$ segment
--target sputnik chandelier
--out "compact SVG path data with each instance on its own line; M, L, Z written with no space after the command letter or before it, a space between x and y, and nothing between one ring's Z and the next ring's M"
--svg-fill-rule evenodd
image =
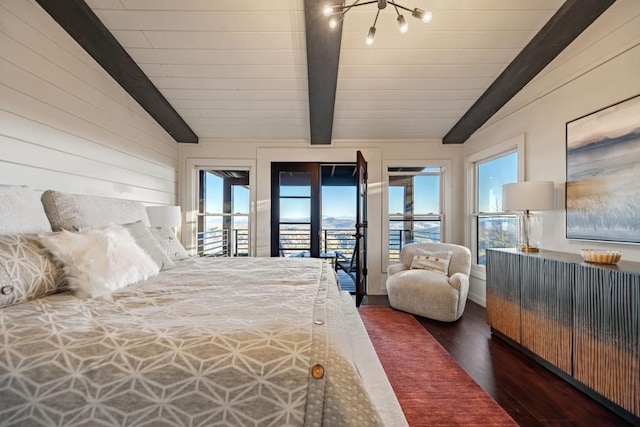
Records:
M377 3L378 8L373 25L370 28L366 41L367 45L372 45L375 39L376 25L380 11L385 9L389 3L394 7L397 14L397 22L401 33L406 33L408 30L408 25L404 17L400 12L399 9L406 11L411 12L412 16L423 21L425 23L431 22L432 18L432 13L418 8L410 9L399 4L393 1L379 0L366 1L361 3L360 0L357 0L350 5L341 4L337 5L325 5L323 9L323 14L328 17L331 17L329 21L329 27L334 28L343 20L346 13L353 8L370 4Z

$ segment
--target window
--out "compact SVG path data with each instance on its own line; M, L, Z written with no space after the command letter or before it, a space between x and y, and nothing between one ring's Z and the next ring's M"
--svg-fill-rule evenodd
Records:
M399 255L403 246L409 243L420 242L440 242L442 237L442 222L441 195L443 167L394 167L387 167L388 183L388 191L387 195L388 207L388 261L391 263L399 261Z
M199 170L199 204L197 218L197 254L204 256L248 256L250 252L249 237L249 208L250 204L249 183L249 172L245 170Z
M475 229L475 247L476 263L480 265L486 265L486 248L516 247L516 217L505 213L502 208L502 185L518 181L518 152L515 149L488 159L475 162L475 202L474 215L476 220Z

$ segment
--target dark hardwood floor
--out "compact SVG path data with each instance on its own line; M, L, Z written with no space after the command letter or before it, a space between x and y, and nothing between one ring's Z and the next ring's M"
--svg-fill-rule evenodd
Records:
M431 333L467 373L522 426L629 426L633 425L623 419L500 339L491 335L490 329L485 319L485 308L469 300L464 315L457 322L446 323L415 316L418 321ZM367 296L363 304L389 306L387 296Z

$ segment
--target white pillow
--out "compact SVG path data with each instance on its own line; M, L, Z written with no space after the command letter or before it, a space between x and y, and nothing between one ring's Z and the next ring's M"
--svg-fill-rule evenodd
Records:
M450 260L453 254L453 251L445 251L431 252L420 249L416 249L412 261L410 268L413 269L423 269L433 271L441 274L448 275L448 271Z
M68 231L40 236L40 240L43 246L52 253L54 257L62 263L68 286L80 296L95 296L107 294L155 275L159 272L159 268L149 255L140 248L127 230L117 224L109 226L73 233Z
M136 223L124 224L122 225L131 235L134 239L139 247L145 251L159 267L160 271L171 269L175 267L175 265L171 259L165 254L164 250L160 245L148 227L141 221L134 222Z
M179 261L190 258L185 249L172 230L167 227L161 226L159 227L150 227L150 230L165 253L172 261Z

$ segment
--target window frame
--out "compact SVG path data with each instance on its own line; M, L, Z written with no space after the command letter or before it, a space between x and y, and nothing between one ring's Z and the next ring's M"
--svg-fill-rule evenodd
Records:
M440 181L440 213L441 241L446 242L451 233L451 225L447 218L451 216L451 212L452 206L451 202L452 180L451 174L452 164L451 160L391 160L389 161L383 161L382 166L383 177L382 206L382 222L383 226L382 235L381 265L383 273L386 273L388 266L393 263L389 259L389 213L388 211L390 179L389 168L409 167L414 168L441 168Z
M182 232L182 240L185 247L190 255L195 255L197 251L197 231L199 208L199 175L200 171L223 170L244 170L249 172L249 211L248 226L249 256L255 256L256 252L256 183L256 165L254 160L195 158L187 158L185 162L186 164L186 178L184 183L183 200L182 204L185 208L185 222Z
M224 194L222 198L221 212L211 212L206 209L206 205L202 207L202 188L203 178L207 180L206 175L212 175L224 184L225 178L215 175L217 168L199 168L198 191L200 201L197 214L199 221L202 220L205 226L209 219L218 219L223 229L228 228L224 225L231 226L231 230L235 231L239 230L234 225L237 218L245 218L247 225L246 231L247 247L247 256L250 248L249 235L249 228L250 214L249 209L250 203L247 204L247 209L246 213L238 213L238 209L235 206L235 187L240 184L232 183L230 187L231 194L230 196L231 212L222 212L225 210L224 201ZM235 243L231 243L234 236L230 233L227 237L227 245L222 244L222 248L226 246L227 250L233 249L234 256L238 256L239 250ZM250 187L248 187L246 196L249 203L250 200ZM245 169L232 169L234 171L249 172ZM248 178L245 185L249 186ZM226 172L230 169L222 169ZM223 193L226 191L223 186ZM205 248L198 248L202 250Z
M525 134L520 134L486 149L480 151L466 157L465 164L466 185L467 187L465 201L466 209L465 245L472 251L472 262L471 275L485 281L486 273L486 267L476 263L478 256L478 229L477 225L479 216L513 216L513 214L506 212L494 212L488 213L478 212L478 206L479 196L477 192L478 179L477 170L478 165L510 154L517 153L517 178L518 182L523 181L525 174Z

